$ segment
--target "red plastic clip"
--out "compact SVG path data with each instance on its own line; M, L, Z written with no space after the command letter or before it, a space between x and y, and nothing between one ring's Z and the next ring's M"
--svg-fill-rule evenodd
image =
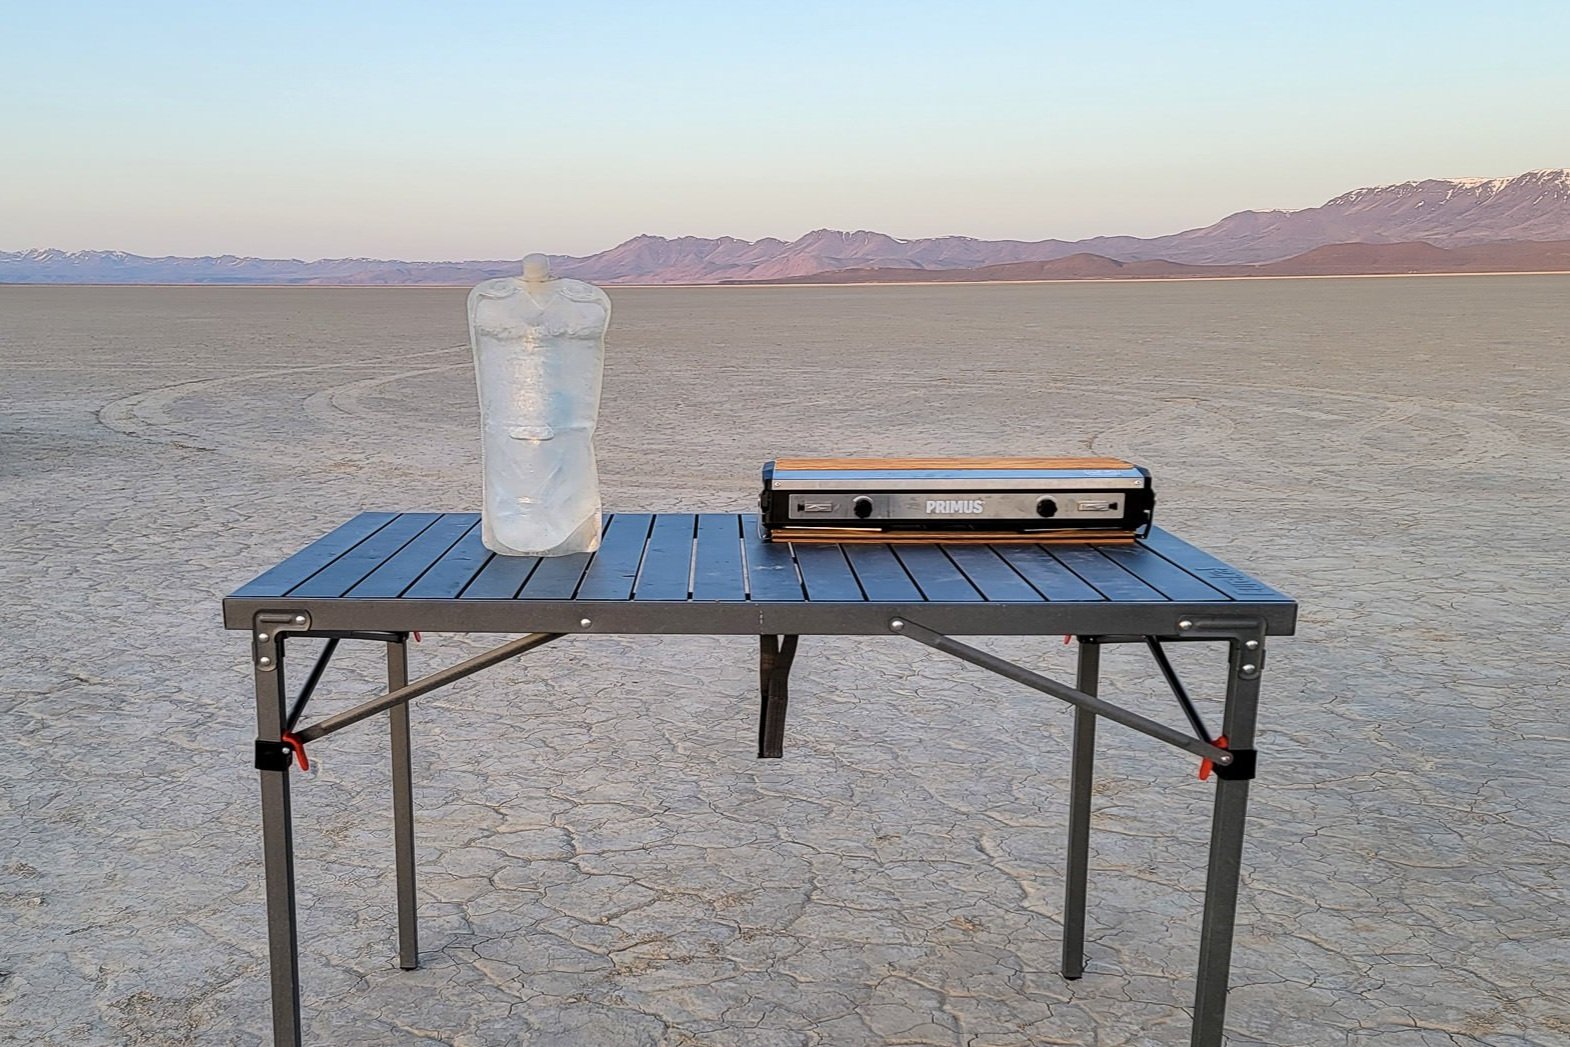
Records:
M412 635L416 643L422 642L422 637L420 631L413 631L411 635Z
M1073 634L1064 635L1063 640L1064 645L1070 644L1073 640Z
M297 736L288 732L284 732L280 739L292 749L297 759L302 772L309 772L310 766L303 743Z
M1207 781L1213 772L1213 761L1208 758L1204 758L1201 763L1198 775L1199 780L1203 781ZM1217 738L1212 744L1222 749L1228 749L1228 744L1226 736L1222 735Z

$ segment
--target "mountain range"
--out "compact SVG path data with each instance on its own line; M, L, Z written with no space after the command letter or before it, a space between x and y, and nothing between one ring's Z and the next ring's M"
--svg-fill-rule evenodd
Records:
M888 283L1144 279L1515 273L1570 272L1570 241L1501 242L1442 248L1422 241L1385 244L1345 243L1322 246L1289 258L1267 263L1240 265L1178 263L1165 260L1123 261L1085 251L1053 260L1018 262L956 270L869 268L839 270L768 282L775 283Z
M1570 169L1548 169L1508 178L1436 179L1357 189L1305 210L1238 211L1209 226L1152 238L1104 236L1074 241L983 240L961 236L903 239L872 231L815 230L795 240L638 236L608 250L585 256L551 256L558 274L606 284L691 284L909 279L1051 279L1179 275L1298 275L1266 268L1333 245L1349 245L1340 254L1309 259L1310 268L1337 257L1342 272L1389 271L1391 266L1418 265L1417 271L1500 271L1467 267L1519 263L1532 269L1557 268L1555 249L1524 247L1467 255L1464 250L1478 246L1570 241ZM355 258L310 261L237 257L150 257L111 251L42 250L0 252L0 283L181 284L465 285L519 271L519 260L419 262ZM1237 273L1189 274L1182 267L1243 267ZM1371 245L1404 245L1405 254L1378 254L1356 248Z

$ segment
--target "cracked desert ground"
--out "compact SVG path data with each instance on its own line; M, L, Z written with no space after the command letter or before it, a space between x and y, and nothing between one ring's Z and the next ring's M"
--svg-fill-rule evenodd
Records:
M1273 640L1266 674L1228 1026L1233 1045L1570 1045L1570 730L1565 689L1570 672L1570 276L877 288L615 289L599 447L608 509L747 509L764 460L781 454L1106 453L1150 465L1158 481L1158 521L1300 599L1299 635ZM896 637L802 642L783 761L755 761L755 644L735 639L576 637L463 682L413 705L423 969L396 970L386 735L375 720L315 746L322 772L295 787L307 1041L321 1044L1118 1045L1187 1043L1211 786L1195 781L1193 760L1116 726L1104 725L1093 828L1087 977L1070 985L1057 976L1070 709ZM246 638L219 628L220 597L359 509L471 509L477 504L477 419L461 289L57 288L0 287L0 737L0 1041L21 1044L263 1044L268 1024L252 697ZM1103 694L1181 724L1144 651L1109 650ZM381 650L350 644L329 672L316 702L337 709L377 692ZM1050 639L979 641L1004 655L1066 676L1074 650ZM412 655L416 674L478 651L495 638L428 636ZM1215 718L1220 655L1187 647L1174 657Z

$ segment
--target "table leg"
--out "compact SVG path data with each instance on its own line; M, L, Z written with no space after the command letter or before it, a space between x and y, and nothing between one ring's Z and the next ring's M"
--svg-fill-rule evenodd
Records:
M777 636L764 634L760 638L760 686L761 698L758 758L776 759L782 757L785 721L788 707L788 679L798 642L798 635Z
M397 899L398 911L399 964L405 971L418 968L418 944L416 878L409 705L404 703L389 710ZM408 685L408 652L407 637L387 643L387 676L389 693Z
M1219 779L1216 784L1191 1043L1192 1047L1218 1047L1222 1045L1249 786L1250 781ZM1230 749L1253 749L1259 682L1257 669L1245 678L1239 671L1246 662L1262 665L1263 648L1248 653L1236 640L1231 645L1228 689L1223 728Z
M1065 979L1078 979L1084 974L1084 936L1090 820L1095 751L1096 714L1084 709L1075 710L1071 772L1068 852L1063 919L1062 974ZM1076 688L1090 695L1097 694L1101 645L1093 638L1080 637Z
M260 770L260 782L273 1034L275 1047L299 1047L302 1041L298 963L298 934L296 917L289 770L287 766L277 770ZM275 637L256 643L255 689L258 739L275 740L281 736L287 714L282 662L283 644Z
M779 641L776 635L767 634L759 636L759 685L760 703L758 727L758 758L766 758L768 751L768 738L771 718L770 695L774 664L778 654Z

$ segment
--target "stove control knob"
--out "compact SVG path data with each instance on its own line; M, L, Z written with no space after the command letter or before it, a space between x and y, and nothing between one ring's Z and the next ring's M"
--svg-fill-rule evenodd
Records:
M1036 503L1036 511L1039 517L1050 518L1056 515L1058 511L1058 506L1055 500L1050 497L1041 497Z
M857 518L865 519L871 516L873 509L873 504L872 499L866 496L857 496L852 503L852 511Z

